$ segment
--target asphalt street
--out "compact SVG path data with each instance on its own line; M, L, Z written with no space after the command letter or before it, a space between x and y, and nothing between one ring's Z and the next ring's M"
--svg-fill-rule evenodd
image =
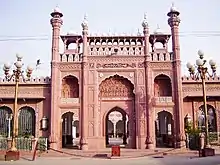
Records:
M76 164L81 165L79 164L86 165L98 165L96 164L109 165L115 164L117 163L121 165L172 165L198 165L196 164L203 165L220 165L220 156L219 156L200 158L197 157L191 158L188 156L164 156L163 158L161 157L147 157L128 159L114 159L116 160L110 159L102 159L88 158L84 159L70 158L41 158L36 159L35 161L21 160L14 162L8 162L2 161L1 160L0 165L11 165L9 164L18 165L46 165L50 164L57 165L63 164L68 165Z

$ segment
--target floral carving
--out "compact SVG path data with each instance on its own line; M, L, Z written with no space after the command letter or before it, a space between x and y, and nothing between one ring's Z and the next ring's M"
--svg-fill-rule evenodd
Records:
M124 78L117 75L114 76L106 79L100 84L99 90L100 90L99 96L102 97L133 97L134 95L133 91L134 89L133 83L132 85L131 82Z

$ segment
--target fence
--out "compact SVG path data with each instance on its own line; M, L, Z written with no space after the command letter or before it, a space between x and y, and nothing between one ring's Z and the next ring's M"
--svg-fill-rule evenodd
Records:
M30 151L34 149L34 145L36 141L37 140L33 138L29 138L19 137L21 138L16 138L15 140L16 148L19 150L26 151ZM38 142L37 150L46 151L48 147L47 138L40 138L39 137ZM8 139L4 137L0 137L0 150L5 150L9 149L9 145L11 141L11 139Z

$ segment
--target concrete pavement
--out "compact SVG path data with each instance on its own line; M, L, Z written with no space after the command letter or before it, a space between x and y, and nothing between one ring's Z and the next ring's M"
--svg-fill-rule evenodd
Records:
M109 165L119 163L121 164L119 165L148 165L146 164L153 165L187 165L198 165L196 164L203 165L209 165L207 164L214 165L220 165L220 156L208 157L203 158L184 156L177 156L171 155L173 156L155 157L144 157L140 158L124 159L118 159L114 160L108 159L104 159L84 158L75 158L71 157L55 158L39 158L35 160L37 161L20 160L15 162L6 162L4 161L0 162L0 165L11 165L9 164L18 165L49 165L47 164L58 165L62 164L69 165L77 164L88 165L98 165L96 164Z

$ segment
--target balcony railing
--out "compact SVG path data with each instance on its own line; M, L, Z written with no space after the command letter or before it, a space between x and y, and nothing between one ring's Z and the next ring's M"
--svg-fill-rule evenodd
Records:
M61 104L78 104L79 102L79 98L61 98Z
M161 97L154 97L155 99L155 103L172 103L173 101L171 96L163 96Z

